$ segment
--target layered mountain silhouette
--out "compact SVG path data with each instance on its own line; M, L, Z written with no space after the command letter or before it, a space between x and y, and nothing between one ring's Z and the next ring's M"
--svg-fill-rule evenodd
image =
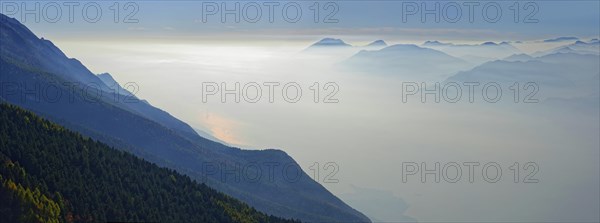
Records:
M283 151L272 149L258 151L242 150L203 138L187 124L148 103L130 95L117 93L106 84L111 78L94 75L81 62L69 58L50 41L36 37L33 33L16 20L0 14L0 82L2 82L1 100L24 108L70 129L119 149L130 152L139 157L165 167L173 169L209 186L247 203L259 211L285 218L291 218L316 222L370 222L367 217L350 207L304 173L296 162Z
M307 51L316 50L325 50L330 49L328 50L337 49L348 49L353 48L356 50L361 48L365 48L370 49L376 48L380 49L389 45L383 40L376 40L366 45L362 46L354 46L345 42L344 40L335 38L326 37L316 42L311 45L306 49Z
M303 53L325 56L332 56L335 58L342 58L349 57L358 52L362 50L379 50L389 45L383 40L376 40L366 45L362 46L354 46L345 42L344 40L335 38L326 37L314 43L305 49Z
M582 97L586 98L599 96L598 85L598 81L600 74L600 57L597 55L573 53L554 53L548 55L537 57L518 55L510 57L504 60L498 60L482 64L470 70L459 72L446 80L449 82L478 82L483 84L492 82L497 83L506 88L513 85L516 82L522 85L528 83L534 83L539 87L536 97L542 100L550 98L573 98Z
M518 49L507 42L502 42L498 43L492 42L486 42L479 44L462 44L444 43L437 41L427 41L420 46L442 51L456 57L458 57L470 61L478 63L507 57L514 54L521 54L522 52Z
M508 61L521 61L523 62L528 61L533 59L533 57L527 54L523 54L525 53L521 54L515 54L510 56L503 59L501 60Z
M579 40L567 45L561 46L548 50L534 53L533 56L542 56L557 53L568 53L585 54L600 55L600 40L595 39L588 42L580 41Z
M350 70L377 74L396 75L415 80L423 80L437 78L443 74L449 74L470 66L467 62L461 59L449 55L443 52L437 50L421 47L411 44L397 44L378 50L363 50L344 61L342 65Z

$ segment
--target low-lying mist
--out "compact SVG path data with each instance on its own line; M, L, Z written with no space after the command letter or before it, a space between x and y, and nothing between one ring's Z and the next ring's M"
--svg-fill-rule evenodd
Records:
M514 62L505 68L510 74L497 74L507 79L468 79L481 73L474 67L486 65L450 66L443 74L432 76L423 72L434 65L425 63L428 56L412 57L410 66L387 68L380 64L361 63L362 69L344 67L348 57L324 53L317 54L304 52L308 44L218 43L189 42L184 44L158 42L100 42L94 43L57 41L69 56L79 58L95 73L109 72L119 83L135 82L140 88L135 94L197 128L231 145L247 149L280 148L295 158L307 173L334 193L350 195L341 197L369 197L368 188L395 196L406 203L407 209L398 210L396 206L372 203L382 199L376 197L348 201L352 207L366 207L365 215L383 221L399 221L413 218L420 221L588 221L598 219L599 157L599 130L598 99L598 64L589 63L574 67L563 65L564 70L552 77L587 75L579 82L565 80L559 88L544 78L555 74L536 73L541 67L523 68L524 62ZM405 167L417 164L421 172L435 168L437 162L444 171L449 166L448 175L415 173L408 176ZM495 183L496 169L488 169L488 179L481 174L486 164L500 166L502 176ZM456 86L448 78L460 72L471 72L455 83L460 86L460 98L456 94ZM471 177L465 162L478 163ZM472 92L462 82L477 81ZM325 163L333 162L338 168L324 169ZM462 173L457 175L455 163L460 166ZM511 80L510 75L528 78ZM503 90L497 100L497 86ZM596 84L578 85L596 80ZM516 89L512 80L519 80ZM474 63L464 57L459 60ZM531 82L537 85L525 88ZM486 72L494 69L485 66Z

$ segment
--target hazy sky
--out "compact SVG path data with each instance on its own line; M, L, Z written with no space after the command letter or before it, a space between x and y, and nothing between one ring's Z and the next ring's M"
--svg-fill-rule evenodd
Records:
M37 13L41 16L40 22L36 24L34 15L23 13L25 9L36 10L35 2L2 1L2 12L23 21L41 35L55 38L92 38L96 37L127 38L157 38L174 37L205 38L210 37L221 39L225 38L242 39L252 36L263 39L283 36L287 39L303 38L307 36L340 35L357 37L364 36L401 39L439 39L499 41L508 39L513 40L541 39L559 36L574 36L585 38L598 36L600 21L598 14L600 6L598 1L536 1L529 4L525 1L487 1L477 2L429 1L421 2L399 1L335 1L327 6L327 1L319 2L319 10L317 14L314 1L293 1L268 3L248 1L144 1L134 2L128 5L123 1L116 7L113 1L85 2L73 7L72 17L65 2L39 2ZM230 10L234 9L239 2L239 10L236 14L240 21L236 23L234 14L225 15L227 21L221 22L221 12L225 11L225 7ZM93 21L96 16L96 8L100 8L102 14L94 24L89 22L82 16L86 10L88 19ZM421 20L422 12L435 9L438 3L438 13L425 15L426 22ZM56 6L60 6L60 17L56 17ZM120 9L115 24L115 7ZM42 19L58 20L55 24ZM296 14L298 5L301 11L300 17ZM314 22L316 14L319 22ZM437 14L439 22L434 21ZM71 16L73 23L68 20ZM260 18L256 13L260 11Z

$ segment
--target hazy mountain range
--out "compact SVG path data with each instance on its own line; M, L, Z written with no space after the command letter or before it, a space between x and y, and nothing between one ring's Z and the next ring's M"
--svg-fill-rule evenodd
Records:
M473 63L479 63L489 61L495 59L502 58L515 54L523 53L521 51L509 43L507 42L502 42L498 43L492 42L486 42L479 44L462 44L444 43L437 41L425 41L421 46L442 51L450 55L464 59Z
M332 38L326 37L314 43L305 49L303 53L311 55L328 56L330 57L341 58L350 56L362 50L379 50L389 45L383 40L376 40L366 45L356 46L347 43L341 39Z
M420 46L409 44L396 44L377 50L362 49L343 60L339 65L345 72L360 72L366 75L389 75L400 78L405 81L460 82L498 83L507 88L515 83L523 84L534 83L539 87L536 97L546 103L556 105L563 102L597 110L597 103L593 101L599 97L598 82L600 74L600 42L597 38L586 42L574 37L559 37L552 39L548 39L542 42L565 42L560 46L528 55L522 52L508 42L486 42L479 44L462 44L444 43L437 41L427 41ZM347 48L351 47L341 40L336 39L336 43L343 43ZM327 46L321 49L329 49Z
M541 100L553 98L560 98L564 99L575 98L597 98L600 96L598 88L598 83L600 75L600 55L587 54L587 51L573 51L568 53L557 52L537 57L530 56L525 54L514 55L503 59L485 63L466 71L462 71L448 78L446 82L462 82L497 83L506 87L511 86L515 83L523 84L530 83L535 83L538 87L536 97ZM598 101L590 105L597 108ZM507 92L504 94L511 94L511 92Z
M534 56L541 56L556 53L570 53L587 54L600 55L600 40L594 39L588 42L581 41L579 40L573 43L561 46L548 50L544 51L540 51L532 54Z

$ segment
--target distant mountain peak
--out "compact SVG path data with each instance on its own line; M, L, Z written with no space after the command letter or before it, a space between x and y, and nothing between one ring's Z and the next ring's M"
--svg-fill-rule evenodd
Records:
M577 40L579 41L577 41L573 44L571 45L594 45L594 44L596 45L600 43L600 41L597 39L593 39L588 42Z
M452 44L447 43L443 43L436 40L432 40L434 41L427 41L422 44L422 45L427 46L437 46L450 45Z
M381 51L388 51L405 50L424 49L426 49L413 44L395 44L382 49Z
M343 40L334 38L324 38L319 41L313 44L312 46L351 46L351 45L344 42Z
M494 42L485 42L480 45L487 46L493 46L500 45Z
M575 37L555 37L557 38L547 39L542 42L554 42L571 41L575 40L579 41L579 38Z
M508 61L526 61L534 59L533 57L529 55L524 53L519 53L521 54L514 54L510 56L503 59L503 60Z
M367 45L368 46L387 46L387 43L383 40L377 40L375 41L374 41Z

